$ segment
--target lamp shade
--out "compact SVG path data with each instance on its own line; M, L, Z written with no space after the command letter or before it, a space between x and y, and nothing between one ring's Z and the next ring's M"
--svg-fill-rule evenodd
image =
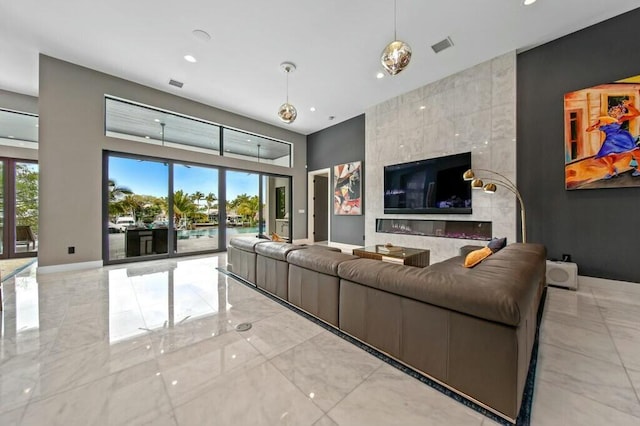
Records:
M482 189L484 185L483 181L480 179L473 179L471 182L471 188L474 189Z
M497 186L493 183L489 183L485 185L484 184L483 191L487 193L495 193L497 190Z
M475 177L475 175L472 169L468 169L468 170L464 172L463 176L463 180L468 181L470 181L474 179Z

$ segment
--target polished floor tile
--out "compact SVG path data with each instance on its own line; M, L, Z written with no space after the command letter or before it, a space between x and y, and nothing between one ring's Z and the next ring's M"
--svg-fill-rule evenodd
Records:
M542 324L540 334L540 341L543 343L556 346L567 350L576 352L586 356L621 365L621 361L611 336L606 331L606 327L604 327L604 332L596 332L591 329L560 323L546 319Z
M628 426L636 426L640 422L639 418L575 393L555 386L543 380L539 380L536 384L531 424L535 426L600 426L605 425Z
M576 393L585 397L617 409L640 418L640 403L637 398L625 370L622 366L593 358L574 352L559 348L552 345L542 344L542 349L539 354L538 369L536 376L538 380L543 380L563 390Z
M0 424L5 425L234 425L271 425L278 424L328 426L375 425L494 425L493 421L408 376L241 283L214 270L225 263L224 254L171 260L156 261L37 276L33 266L3 284L4 310L0 316ZM640 352L640 286L587 280L578 292L550 288L543 321L532 418L532 425L561 425L640 424L640 364L637 360ZM235 330L236 324L249 321L253 327L244 333Z
M253 368L231 372L212 382L209 390L200 394L197 398L175 408L176 416L180 425L192 425L197 426L214 423L222 425L311 425L323 415L322 411L311 402L309 397L305 395L268 362L264 362Z
M362 350L329 332L323 332L272 359L272 363L293 383L313 400L313 402L326 412L334 406L361 383L381 365L382 361L372 355L363 354Z
M434 425L447 424L480 426L484 418L479 414L470 410L446 396L426 386L417 380L408 378L405 374L389 366L384 364L365 381L333 408L328 414L338 425Z

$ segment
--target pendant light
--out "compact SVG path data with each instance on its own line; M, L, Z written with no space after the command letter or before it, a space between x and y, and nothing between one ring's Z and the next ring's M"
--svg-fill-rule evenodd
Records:
M294 122L297 116L297 110L293 105L289 103L288 94L288 74L296 70L295 64L288 62L283 62L280 66L285 72L287 76L286 95L287 95L285 103L281 105L278 111L278 115L281 121L285 123L290 124Z
M410 46L406 43L397 39L396 33L397 21L397 11L396 0L394 0L394 40L386 46L381 55L381 62L385 70L391 75L396 75L407 67L410 61L412 53Z

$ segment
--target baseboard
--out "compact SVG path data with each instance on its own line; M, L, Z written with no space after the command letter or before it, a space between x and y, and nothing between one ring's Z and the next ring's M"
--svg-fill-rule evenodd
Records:
M632 282L607 279L601 278L578 275L579 285L591 288L615 288L620 290L627 291L638 292L640 295L640 283L636 283Z
M72 271L88 269L99 268L103 267L103 260L93 261L73 263L56 265L46 266L38 266L37 271L38 274L47 274L52 273Z

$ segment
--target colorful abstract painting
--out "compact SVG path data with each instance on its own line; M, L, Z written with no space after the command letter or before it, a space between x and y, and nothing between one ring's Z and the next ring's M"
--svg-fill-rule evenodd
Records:
M565 94L564 99L565 149L565 189L589 189L623 187L640 187L640 171L638 167L640 160L640 75L633 77Z
M362 200L361 187L361 162L359 161L334 166L334 215L362 215L361 204Z

